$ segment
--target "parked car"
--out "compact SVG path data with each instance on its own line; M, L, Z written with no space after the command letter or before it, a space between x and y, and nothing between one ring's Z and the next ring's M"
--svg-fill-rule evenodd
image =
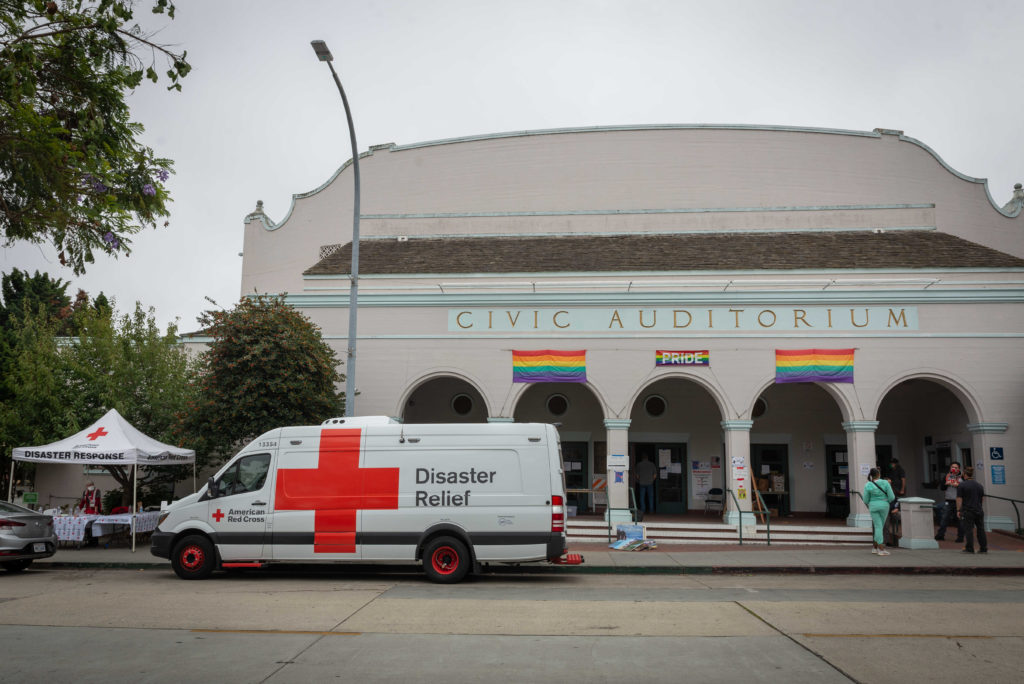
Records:
M27 568L36 559L49 557L55 554L57 540L53 525L53 518L24 507L0 501L0 566L10 572L19 572Z

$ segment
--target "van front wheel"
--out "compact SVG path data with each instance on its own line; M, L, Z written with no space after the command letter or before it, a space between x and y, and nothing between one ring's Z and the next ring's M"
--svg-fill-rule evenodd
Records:
M205 579L213 572L216 562L214 550L211 543L205 536L193 535L184 538L175 546L171 558L172 566L176 574L183 579Z
M426 546L423 556L423 564L425 573L431 581L439 583L456 583L462 580L469 571L471 563L469 553L465 545L459 540L449 537L440 537L433 540Z

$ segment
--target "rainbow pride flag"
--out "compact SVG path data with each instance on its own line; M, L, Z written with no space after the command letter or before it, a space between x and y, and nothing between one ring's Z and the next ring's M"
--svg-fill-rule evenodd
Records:
M820 382L853 383L854 349L807 349L803 350L776 350L776 383Z
M513 383L567 382L586 383L585 350L573 351L542 350L530 351L521 351L513 350Z

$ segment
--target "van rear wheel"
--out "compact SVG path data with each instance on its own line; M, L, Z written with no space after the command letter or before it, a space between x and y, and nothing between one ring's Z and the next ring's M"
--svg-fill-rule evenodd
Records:
M215 551L211 543L205 536L193 535L184 538L175 546L171 558L172 566L176 574L183 579L204 579L210 576L216 565Z
M429 542L425 548L423 556L423 565L426 576L433 582L442 583L456 583L462 580L470 569L471 561L467 547L460 541L451 537L440 537Z

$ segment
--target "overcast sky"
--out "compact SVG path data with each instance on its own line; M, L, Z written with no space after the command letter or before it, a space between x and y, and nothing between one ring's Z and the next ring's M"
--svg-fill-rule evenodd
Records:
M168 185L173 198L170 227L138 233L129 259L99 258L80 279L59 265L51 249L22 245L0 251L0 269L40 269L71 282L70 290L115 296L122 312L138 302L155 309L161 326L177 318L181 331L193 331L208 296L227 308L239 299L243 218L261 198L270 218L281 220L293 196L321 185L351 155L343 109L327 67L317 62L309 41L327 40L351 104L360 151L391 141L399 144L506 131L587 126L676 123L756 124L870 130L876 127L898 129L928 145L961 174L988 179L991 193L1000 206L1009 200L1014 183L1024 181L1023 4L1016 0L747 1L631 0L364 0L306 1L176 0L178 17L161 31L159 40L186 48L193 70L178 94L148 83L130 97L135 118L146 126L145 142L177 165Z

